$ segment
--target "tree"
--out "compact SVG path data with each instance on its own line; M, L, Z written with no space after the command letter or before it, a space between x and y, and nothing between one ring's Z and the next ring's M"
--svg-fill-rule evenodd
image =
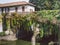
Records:
M39 9L40 7L40 10L51 10L56 9L60 9L60 2L59 4L60 0L30 0L30 4L31 3L35 4Z
M54 0L52 7L52 9L60 9L60 0Z

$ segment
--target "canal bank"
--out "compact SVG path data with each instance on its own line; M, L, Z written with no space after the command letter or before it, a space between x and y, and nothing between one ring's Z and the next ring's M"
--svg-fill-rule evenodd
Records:
M12 41L18 40L17 39L16 37L15 34L12 34L12 35L0 36L0 40Z

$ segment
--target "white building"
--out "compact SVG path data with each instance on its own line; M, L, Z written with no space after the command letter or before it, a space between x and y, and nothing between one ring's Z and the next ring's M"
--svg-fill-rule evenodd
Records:
M12 13L16 12L19 13L23 13L27 12L28 13L36 11L35 10L35 5L32 5L34 4L27 2L24 1L20 2L14 2L10 3L0 4L0 15L3 13ZM2 26L2 22L1 24L2 20L0 23L1 23L0 26L0 32L2 32L3 31Z
M23 2L14 2L10 3L0 4L0 14L3 13L9 13L18 12L22 13L20 12L34 12L35 10L35 5L32 4L32 3L21 1Z

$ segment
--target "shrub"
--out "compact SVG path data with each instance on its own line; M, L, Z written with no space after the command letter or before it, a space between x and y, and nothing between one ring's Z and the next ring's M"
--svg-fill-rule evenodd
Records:
M39 11L38 10L37 15L39 15L43 18L47 18L47 19L51 20L55 17L59 17L60 15L60 10L41 10L43 11Z

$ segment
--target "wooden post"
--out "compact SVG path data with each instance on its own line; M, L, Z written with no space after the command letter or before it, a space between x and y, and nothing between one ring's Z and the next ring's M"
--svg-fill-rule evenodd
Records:
M15 8L15 12L17 12L18 8L16 6Z

